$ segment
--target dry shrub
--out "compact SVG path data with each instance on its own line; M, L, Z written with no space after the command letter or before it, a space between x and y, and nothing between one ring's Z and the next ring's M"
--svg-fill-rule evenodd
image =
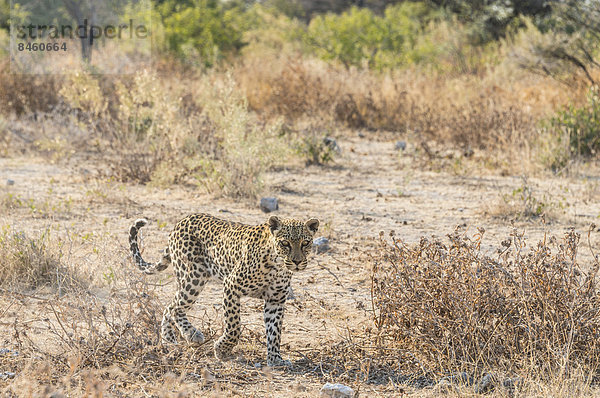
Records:
M86 280L72 267L63 262L59 243L52 239L50 229L37 236L32 238L23 232L13 232L6 226L0 233L0 285L7 289L28 290L39 288L49 288L59 294L76 289L85 288Z
M477 89L472 81L455 79L411 70L380 74L366 70L336 68L319 61L296 58L283 58L272 61L268 69L263 61L259 64L249 60L237 70L236 77L245 90L252 109L272 115L282 115L292 119L307 115L331 118L349 127L399 131L416 131L424 134L426 138L445 140L449 138L457 144L487 147L494 145L498 136L503 136L503 142L514 142L516 133L522 133L532 127L531 116L514 104L506 103L498 92L493 98L472 92ZM467 91L460 94L460 89Z
M281 122L275 119L265 122L248 109L246 100L228 73L213 71L206 73L184 68L175 62L161 60L156 71L147 69L141 62L137 72L131 75L107 75L78 72L64 77L1 74L0 87L3 94L0 100L0 151L9 153L9 148L40 153L55 161L74 156L84 155L101 161L98 171L118 180L161 185L180 184L197 185L221 195L253 198L262 190L261 174L289 154L282 136Z
M88 135L87 149L95 149L109 165L110 174L119 180L162 185L185 183L203 186L211 192L234 197L255 197L261 190L261 174L285 156L285 144L280 138L281 123L277 121L266 123L260 121L248 108L245 100L228 74L191 75L180 79L144 70L138 73L131 79L114 78L110 81L83 74L72 75L60 92L70 109L65 111L83 126Z
M60 92L69 108L62 111L81 124L88 136L87 149L97 149L110 160L109 167L113 176L122 181L137 181L143 184L151 180L153 172L169 153L175 151L174 145L181 135L187 133L188 129L183 129L179 120L176 98L162 87L156 75L148 71L143 70L130 79L96 77L88 74L78 73L68 77Z
M94 295L84 294L53 300L43 300L37 302L38 311L45 315L43 320L45 332L42 340L29 337L30 328L26 323L14 322L14 350L20 352L18 356L2 358L4 367L14 370L18 376L1 390L5 396L20 396L19 391L25 386L33 396L44 396L61 393L80 395L84 390L86 395L101 396L107 393L105 380L121 379L120 387L126 389L129 378L146 377L152 379L166 374L171 358L154 345L159 332L157 318L160 313L155 295L143 284L139 283L123 297L116 295L101 299ZM29 296L25 295L21 299L27 300Z
M34 75L11 73L8 59L0 60L0 98L0 114L9 114L13 113L19 115L32 112L50 112L61 100L58 91L62 81L62 77L55 75Z
M521 180L520 186L500 195L496 203L490 203L485 210L483 214L506 220L529 220L537 218L542 218L543 222L549 222L556 221L565 213L565 209L569 204L566 197L558 190L554 189L552 194L541 190L524 175Z
M491 100L482 96L463 105L458 106L451 103L444 103L435 107L426 106L422 107L419 117L420 124L418 129L423 132L426 136L438 141L448 137L450 142L462 148L469 148L487 150L494 150L510 147L516 144L523 144L531 138L531 133L535 131L535 123L530 114L514 106L495 103Z
M245 91L249 104L252 109L270 116L281 115L289 119L295 119L308 116L326 121L333 120L354 128L390 129L399 128L396 118L406 117L410 104L405 97L406 92L394 81L378 78L376 74L368 71L355 69L346 70L312 59L283 57L270 60L267 68L263 59L247 59L244 64L238 67L235 74L237 80Z
M251 108L265 116L283 116L292 124L297 120L310 119L322 126L334 125L356 129L382 130L412 135L416 141L434 141L455 147L494 152L514 168L522 166L523 161L515 162L514 158L537 160L534 151L537 144L539 122L550 115L556 107L581 94L579 88L565 88L555 81L516 70L514 65L504 62L476 75L451 75L429 70L409 69L391 71L383 73L355 68L344 69L321 61L299 57L270 56L269 60L247 57L235 70L236 79L244 90Z
M503 242L496 259L482 253L481 246L484 230L472 236L456 231L448 236L449 241L422 239L418 244L409 245L392 236L390 242L382 241L382 254L376 258L372 271L372 293L377 333L377 344L383 352L395 351L412 360L403 364L427 372L441 373L462 370L478 373L486 371L517 373L539 379L568 377L579 371L596 375L600 361L600 291L596 282L599 262L584 267L577 262L580 235L572 230L568 231L563 239L547 238L527 250L524 235L515 231Z
M204 163L205 171L209 177L203 180L204 185L210 190L219 192L227 196L236 197L256 197L262 189L261 175L272 166L285 160L290 149L282 139L282 124L279 119L266 123L260 121L253 113L249 111L246 99L241 93L231 75L227 74L222 78L205 81L204 97L202 101L204 105L204 116L213 127L219 144L219 150L216 156Z
M236 71L236 77L245 91L251 108L271 116L281 115L289 119L294 119L309 114L315 117L328 118L338 102L338 96L343 94L345 83L337 69L321 61L298 58L285 58L269 63L270 67L266 69L260 60L249 60Z

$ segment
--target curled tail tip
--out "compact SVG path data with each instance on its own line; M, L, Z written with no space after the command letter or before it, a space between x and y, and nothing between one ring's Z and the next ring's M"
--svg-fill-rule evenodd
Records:
M135 220L134 225L138 229L148 224L148 223L147 219L143 218L138 218L140 219Z

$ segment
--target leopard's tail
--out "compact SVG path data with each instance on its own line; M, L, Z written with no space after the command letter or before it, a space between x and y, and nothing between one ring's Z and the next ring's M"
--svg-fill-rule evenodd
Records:
M160 261L156 263L147 263L142 257L139 248L137 236L140 229L147 224L147 219L137 219L131 227L129 235L130 250L134 261L138 268L147 274L153 274L166 269L171 262L171 259L168 247L166 248Z

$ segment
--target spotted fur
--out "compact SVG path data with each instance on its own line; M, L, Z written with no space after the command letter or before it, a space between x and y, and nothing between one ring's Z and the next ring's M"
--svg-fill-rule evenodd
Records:
M136 220L130 231L130 249L135 263L144 272L150 274L163 270L172 262L179 287L174 298L164 311L161 326L161 335L164 342L176 344L177 338L175 327L188 343L201 343L205 340L202 332L192 326L186 315L209 278L214 277L223 282L223 301L225 320L225 332L214 344L214 355L220 359L228 359L241 334L240 311L240 297L247 296L264 299L264 318L267 342L267 364L274 367L290 363L281 359L280 350L281 326L284 313L284 305L289 289L292 272L305 269L313 237L319 226L319 220L313 219L304 222L293 219L283 220L276 216L271 216L266 223L256 226L251 226L227 221L205 214L193 214L179 221L170 235L168 245L161 260L155 264L144 261L140 253L137 238L139 229L148 223L143 219Z

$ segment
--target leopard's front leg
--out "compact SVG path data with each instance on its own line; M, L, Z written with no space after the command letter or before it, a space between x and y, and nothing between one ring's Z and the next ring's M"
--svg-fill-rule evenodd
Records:
M265 300L264 311L264 319L266 332L267 346L267 365L271 367L278 366L290 366L292 362L283 360L280 353L280 347L282 324L284 313L284 302L269 300Z
M223 299L225 322L225 330L222 336L214 343L214 351L215 357L221 360L225 360L230 359L232 350L238 342L241 333L240 310L240 295L237 289L234 288L234 284L231 279L226 279L224 282Z
M291 272L288 269L278 270L265 296L264 312L264 316L267 344L267 366L290 366L292 362L283 360L280 353L280 345L282 330L282 323L284 315L284 307L290 288Z

